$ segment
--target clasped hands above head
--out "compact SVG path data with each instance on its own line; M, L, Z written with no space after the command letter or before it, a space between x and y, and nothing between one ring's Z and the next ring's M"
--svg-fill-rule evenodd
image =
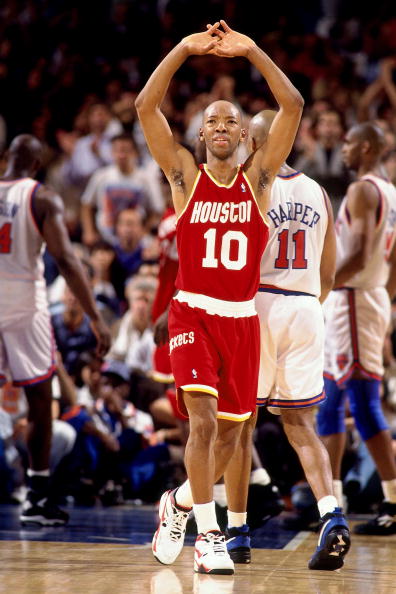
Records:
M212 25L208 23L206 32L193 34L183 39L183 43L187 45L189 53L199 55L211 54L223 57L229 57L246 56L250 48L255 45L254 41L245 35L239 33L231 29L224 20L220 20Z

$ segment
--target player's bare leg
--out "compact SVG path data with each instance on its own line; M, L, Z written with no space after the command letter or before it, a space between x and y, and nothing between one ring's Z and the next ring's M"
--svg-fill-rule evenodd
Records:
M249 419L244 422L239 442L237 447L225 470L224 475L228 506L228 510L235 513L246 513L249 484L249 479L251 471L252 455L252 445L253 433L256 422L256 415L252 415Z
M185 464L189 480L181 488L188 493L189 504L193 502L194 513L197 524L198 535L195 548L194 571L214 573L234 573L233 563L228 554L223 534L221 533L217 522L213 497L213 488L216 478L222 476L239 440L242 424L230 421L217 420L217 399L204 393L183 392L182 396L189 415L190 430L185 453ZM153 554L160 562L169 564L174 562L182 549L189 508L177 501L174 492L167 492L162 496L160 504L160 523L153 540Z
M22 507L20 518L22 524L57 525L62 525L68 522L68 515L51 502L49 495L50 485L50 463L49 459L50 453L52 430L52 413L51 409L52 401L51 378L34 385L24 387L29 406L28 415L28 427L27 442L30 467L28 471L30 487L26 500Z
M344 516L333 493L333 483L329 457L326 449L315 431L314 420L314 412L312 408L303 408L296 410L281 410L282 419L285 432L291 445L295 449L317 502L322 524L317 548L309 563L309 569L335 570L343 566L343 560L349 549L350 545L349 529Z
M294 410L282 410L281 415L285 432L290 443L295 450L299 458L307 479L317 501L323 497L333 494L332 476L329 456L325 447L316 433L314 423L314 412L311 407Z
M326 449L329 456L332 473L334 480L341 480L341 466L346 444L346 432L342 432L320 437Z
M51 443L52 429L52 419L51 408L52 402L51 379L48 379L38 384L24 387L28 403L28 423L27 440L30 468L34 471L44 471L49 469L49 456Z

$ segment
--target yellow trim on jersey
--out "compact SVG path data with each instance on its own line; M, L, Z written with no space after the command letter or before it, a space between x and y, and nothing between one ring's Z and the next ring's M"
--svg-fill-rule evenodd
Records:
M216 389L209 386L197 384L190 384L188 385L184 385L179 387L185 391L193 391L207 393L218 398L218 392Z
M191 191L190 196L189 196L183 209L179 215L177 215L177 221L179 221L179 220L186 210L193 196L199 181L202 171L199 169Z
M235 176L232 180L228 185L218 182L209 171L207 167L207 164L203 164L203 167L205 171L208 176L218 187L231 188L234 184L240 171L240 165L237 166L237 171Z
M265 216L261 211L254 191L250 182L250 181L244 171L242 171L242 175L247 183L254 199L258 209L259 213L263 220L263 221L268 228L269 228L269 224Z
M250 412L244 413L240 415L232 413L222 412L219 411L217 414L217 419L229 420L238 422L242 422L246 420L251 416L252 412Z
M174 378L173 374L167 374L153 370L149 375L150 378L159 383L172 383L174 382Z

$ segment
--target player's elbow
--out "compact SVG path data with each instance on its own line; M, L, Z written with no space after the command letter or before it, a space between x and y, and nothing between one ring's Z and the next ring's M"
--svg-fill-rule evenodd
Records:
M335 283L335 273L328 273L330 274L321 275L321 291L322 293L326 292L326 293L330 292L333 288Z
M137 112L139 112L142 108L144 105L144 91L141 91L136 98L134 102L134 105Z
M297 89L295 89L295 93L293 95L291 99L290 105L290 109L292 109L298 113L302 113L304 106L305 102L303 97Z
M322 291L330 291L333 289L335 282L336 271L335 258L327 262L322 262L320 270L320 275L321 287Z
M143 89L136 98L134 103L136 111L140 117L144 112L152 111L153 107L145 90L146 89Z
M145 92L141 91L136 98L134 104L136 111L138 114L142 112L143 109L145 104L144 93Z

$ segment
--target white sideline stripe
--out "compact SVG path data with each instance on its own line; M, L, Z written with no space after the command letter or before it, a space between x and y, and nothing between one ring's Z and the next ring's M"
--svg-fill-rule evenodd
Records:
M286 550L295 551L312 533L308 531L299 531L283 548L283 550Z

